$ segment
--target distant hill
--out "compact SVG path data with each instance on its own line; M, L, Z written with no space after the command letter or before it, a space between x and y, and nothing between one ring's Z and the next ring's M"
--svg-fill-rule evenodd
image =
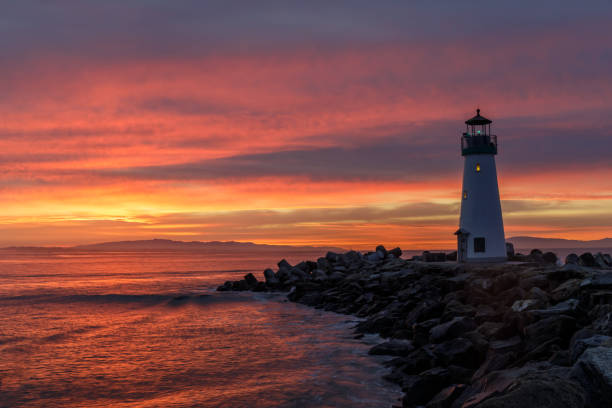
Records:
M55 247L12 247L3 249L36 250L49 250L53 251L72 250L103 251L205 251L229 251L277 251L281 250L302 251L306 251L321 250L321 252L330 251L345 251L341 248L329 247L299 246L256 244L251 242L221 241L209 241L205 242L197 241L192 241L188 242L163 239L152 239L150 240L143 240L108 242L76 246L67 248Z
M543 238L523 236L514 237L508 238L507 241L512 242L515 248L531 249L536 248L540 249L544 248L551 249L558 249L603 248L612 248L612 238L606 238L598 240L580 241L582 240L573 240L554 238Z

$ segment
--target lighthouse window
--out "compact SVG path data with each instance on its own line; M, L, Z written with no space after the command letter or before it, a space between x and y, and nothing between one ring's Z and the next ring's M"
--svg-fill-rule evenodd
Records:
M485 252L485 238L483 237L477 237L479 238L474 238L474 252Z
M481 167L479 163L477 163L476 166L476 172L480 172L481 171Z
M468 195L467 191L464 191L463 194L463 199L467 199Z

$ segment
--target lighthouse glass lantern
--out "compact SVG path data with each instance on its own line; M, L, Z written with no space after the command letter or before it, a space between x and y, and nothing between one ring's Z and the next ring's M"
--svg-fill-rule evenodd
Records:
M460 223L459 229L456 233L458 246L458 262L472 262L476 261L491 262L505 261L507 257L502 214L499 193L495 160L498 151L497 137L491 134L491 125L492 121L480 115L480 109L477 109L477 115L466 121L466 129L461 138L461 149L464 162Z

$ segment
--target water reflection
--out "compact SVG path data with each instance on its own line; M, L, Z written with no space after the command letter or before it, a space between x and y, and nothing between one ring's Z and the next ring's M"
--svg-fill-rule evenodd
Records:
M74 264L43 260L42 265L56 265L48 270L32 261L19 263L21 270L10 279L4 273L0 287L0 379L0 398L3 406L44 407L277 407L357 407L390 406L399 395L395 388L381 379L381 365L367 354L367 345L352 338L347 317L319 311L285 302L280 295L215 293L208 288L228 278L227 273L193 269L198 260L167 261L177 268L168 274L161 257L152 263L141 259L94 261L102 256L97 254L90 266L78 271ZM265 264L271 261L260 259L249 264ZM236 269L235 265L225 264L223 269Z

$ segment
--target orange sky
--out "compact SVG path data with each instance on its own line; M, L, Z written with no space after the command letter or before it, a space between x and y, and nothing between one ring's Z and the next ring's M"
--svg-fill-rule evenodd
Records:
M349 38L339 42L311 38L291 37L284 42L268 33L254 45L228 44L206 32L207 48L192 50L178 36L172 53L142 33L125 31L126 44L138 34L147 51L126 50L98 26L76 28L96 35L69 40L52 31L51 39L27 38L0 63L0 193L0 245L64 245L126 239L234 240L264 243L327 245L364 248L380 243L411 248L452 248L458 222L461 161L458 141L466 120L478 105L491 120L499 141L498 171L507 236L525 235L582 239L612 237L612 115L611 48L601 33L611 29L597 19L575 20L572 29L551 23L530 31L499 30L475 46L473 33L457 36L452 31L419 41L412 31L373 41ZM168 26L157 27L172 39Z

